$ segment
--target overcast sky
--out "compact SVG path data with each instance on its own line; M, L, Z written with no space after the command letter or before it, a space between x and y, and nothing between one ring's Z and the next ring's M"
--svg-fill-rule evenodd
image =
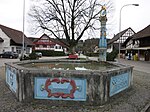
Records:
M139 5L138 7L132 6L128 6L123 8L122 13L122 18L121 16L122 21L121 26L121 30L123 30L129 27L130 27L136 32L140 31L141 30L150 24L150 12L149 14L150 8L150 0L112 0L115 1L115 8L116 10L114 16L114 23L112 24L115 24L113 30L108 33L112 35L119 32L119 12L122 6L126 4L133 4L138 3ZM23 27L23 0L0 0L0 24L16 29L22 31ZM31 36L35 37L35 35L31 35L28 31L28 24L26 20L25 22L25 33L27 36ZM26 12L28 12L31 2L30 0L26 0ZM112 38L111 36L107 38Z

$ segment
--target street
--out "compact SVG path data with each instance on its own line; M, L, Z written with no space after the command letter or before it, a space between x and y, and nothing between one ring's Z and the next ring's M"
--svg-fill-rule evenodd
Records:
M5 63L10 62L15 62L20 60L18 59L12 59L4 58L0 58L0 67L1 67L5 65Z
M128 65L134 66L134 70L145 72L150 74L150 61L135 61L131 60L121 59L120 60L119 62L123 64Z

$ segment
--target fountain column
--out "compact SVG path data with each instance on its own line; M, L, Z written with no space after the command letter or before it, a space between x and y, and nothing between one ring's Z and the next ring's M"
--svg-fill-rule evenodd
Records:
M100 12L100 16L101 28L100 34L99 47L99 61L106 61L106 55L107 47L106 32L106 24L107 20L106 13L106 7L104 6L103 5Z

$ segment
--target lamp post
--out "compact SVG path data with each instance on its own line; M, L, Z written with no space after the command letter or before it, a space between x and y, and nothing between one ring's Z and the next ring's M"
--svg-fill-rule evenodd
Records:
M120 59L120 46L121 48L120 43L121 34L120 36L121 28L121 13L123 8L127 6L139 6L139 4L126 4L121 7L119 15L120 15L119 18L119 54L118 59Z
M25 38L24 35L25 37L24 33L25 21L25 0L23 0L23 28L22 41L22 54L21 58L24 59L24 51L25 45L24 38Z

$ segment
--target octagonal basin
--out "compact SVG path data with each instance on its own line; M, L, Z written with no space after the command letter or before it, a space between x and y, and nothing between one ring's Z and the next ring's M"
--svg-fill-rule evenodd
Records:
M16 97L20 101L45 100L45 102L51 102L52 100L56 102L61 101L66 102L64 103L71 102L78 102L83 104L92 105L100 105L108 101L113 97L131 87L132 83L132 71L133 67L114 63L103 62L78 60L40 60L36 61L24 61L20 62L6 63L6 83L12 92Z

